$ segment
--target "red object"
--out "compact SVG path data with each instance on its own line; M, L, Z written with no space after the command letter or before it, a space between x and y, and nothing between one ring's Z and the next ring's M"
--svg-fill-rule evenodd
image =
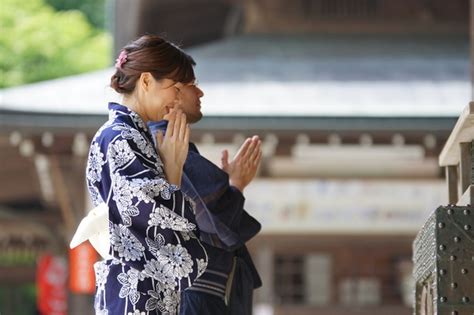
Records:
M72 292L80 294L91 294L95 292L95 278L93 266L97 259L97 253L91 244L87 241L70 250L69 265L70 276L69 287Z
M38 294L37 297L37 303L38 309L42 315L67 315L67 265L65 259L47 254L41 257L38 262L36 280Z

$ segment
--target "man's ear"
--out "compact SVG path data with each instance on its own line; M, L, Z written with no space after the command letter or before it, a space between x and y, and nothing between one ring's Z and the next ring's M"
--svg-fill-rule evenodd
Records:
M165 106L165 115L169 114L173 109L179 109L182 101L182 99L179 93L177 93L173 101Z
M175 108L179 108L182 104L182 98L179 88L176 94L175 98L172 104L172 107Z

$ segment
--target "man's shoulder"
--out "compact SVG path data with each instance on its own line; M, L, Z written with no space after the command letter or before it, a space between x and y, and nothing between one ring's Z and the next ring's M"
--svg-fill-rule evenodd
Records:
M200 153L195 143L191 142L189 142L189 151L192 152L196 153L200 155Z

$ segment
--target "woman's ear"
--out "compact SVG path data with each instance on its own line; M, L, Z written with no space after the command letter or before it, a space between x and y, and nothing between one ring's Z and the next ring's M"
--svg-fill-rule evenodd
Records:
M151 81L151 74L148 72L142 72L139 79L140 86L144 91L148 92L148 91L150 88L152 82Z

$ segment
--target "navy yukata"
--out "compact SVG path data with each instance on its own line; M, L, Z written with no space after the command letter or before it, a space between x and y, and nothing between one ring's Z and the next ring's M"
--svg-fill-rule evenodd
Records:
M229 185L229 178L227 173L200 155L195 145L190 143L188 156L184 166L182 189L198 204L197 209L203 208L202 212L207 214L206 220L200 220L201 215L197 215L197 224L201 231L207 230L201 226L212 221L215 228L215 234L208 238L202 238L209 259L207 268L199 278L187 289L181 293L180 315L222 315L226 314L245 315L252 313L252 302L253 290L261 285L260 278L245 244L249 240L261 230L261 224L244 210L245 198L239 190ZM153 135L159 130L165 130L167 126L167 121L163 121L148 124Z
M194 201L177 187L168 183L163 172L163 165L155 148L152 137L143 121L138 114L119 104L109 103L109 119L99 130L92 141L88 158L87 173L87 185L95 206L103 202L109 207L109 217L110 255L114 258L101 261L95 264L97 290L95 300L96 314L120 315L177 314L180 301L180 292L191 286L204 272L208 263L208 256L204 246L200 239L200 232L196 223Z

